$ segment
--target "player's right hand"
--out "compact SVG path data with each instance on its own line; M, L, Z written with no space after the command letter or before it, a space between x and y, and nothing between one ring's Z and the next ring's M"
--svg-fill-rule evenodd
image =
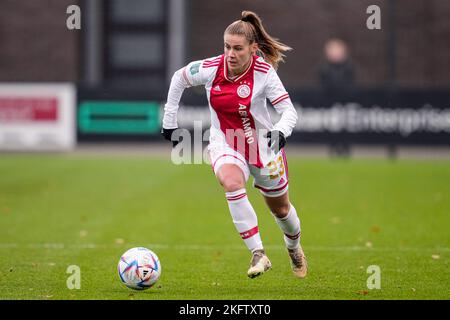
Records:
M172 140L172 135L174 131L178 129L179 128L169 129L162 128L161 133L166 140L171 141L172 141L174 147L180 142L178 141Z

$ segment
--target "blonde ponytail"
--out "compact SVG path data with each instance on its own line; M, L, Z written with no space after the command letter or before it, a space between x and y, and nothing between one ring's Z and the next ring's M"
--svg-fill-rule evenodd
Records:
M292 50L293 49L269 35L263 26L262 21L256 13L249 11L242 11L242 16L241 20L236 21L229 25L225 31L225 34L233 34L242 35L246 37L250 44L256 42L265 60L269 63L277 70L279 62L284 62L284 52Z

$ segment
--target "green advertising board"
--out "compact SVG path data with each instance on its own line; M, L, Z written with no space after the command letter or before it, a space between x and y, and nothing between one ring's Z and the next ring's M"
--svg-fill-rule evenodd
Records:
M86 101L81 103L78 109L78 127L80 132L84 134L153 134L158 132L160 128L160 104L155 102L110 101Z

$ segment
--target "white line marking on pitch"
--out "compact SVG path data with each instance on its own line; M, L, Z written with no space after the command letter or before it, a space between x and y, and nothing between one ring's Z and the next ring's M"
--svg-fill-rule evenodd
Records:
M140 246L157 249L192 250L247 250L244 245L207 245L197 244L175 245L149 243L145 244L128 243L122 244L93 244L95 243L79 244L53 243L0 243L0 249L17 248L62 250L63 249L100 249L123 248L138 246ZM312 251L390 251L413 252L423 252L427 251L446 252L450 252L450 248L437 246L433 248L429 247L422 248L418 247L384 247L348 246L304 246L305 250ZM265 245L265 248L273 250L285 250L285 247L281 245Z

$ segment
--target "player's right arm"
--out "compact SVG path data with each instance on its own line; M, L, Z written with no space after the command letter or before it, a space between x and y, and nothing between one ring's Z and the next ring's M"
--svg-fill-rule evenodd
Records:
M168 93L167 101L164 108L163 124L163 128L162 132L165 138L169 140L173 131L178 128L177 119L177 114L181 97L185 89L194 86L205 85L211 77L215 68L205 67L204 62L208 67L208 60L198 60L190 63L186 66L176 71L172 77ZM216 60L217 58L211 58Z

